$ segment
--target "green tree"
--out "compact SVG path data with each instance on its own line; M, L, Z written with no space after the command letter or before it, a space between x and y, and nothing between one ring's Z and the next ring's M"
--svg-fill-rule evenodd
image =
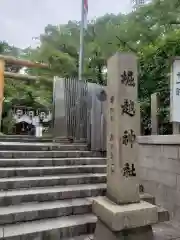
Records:
M133 51L139 56L139 76L140 80L139 87L139 101L140 99L143 118L143 125L149 123L150 107L150 95L154 92L159 92L161 96L161 100L162 104L161 113L162 118L168 121L169 101L169 84L170 58L176 55L180 55L180 34L179 29L180 21L179 17L180 11L180 0L155 0L151 3L135 11L126 15L120 14L116 15L108 14L89 22L87 30L85 34L85 56L84 77L89 81L101 84L106 84L106 75L107 59L117 51ZM28 70L29 73L36 75L36 74L45 76L49 81L26 86L25 83L22 87L26 95L29 92L33 93L34 99L40 99L39 101L43 102L46 95L45 105L49 101L52 91L52 78L56 75L63 77L77 77L78 69L79 38L80 28L80 23L75 21L70 21L66 24L55 26L49 25L45 28L44 32L39 36L40 44L36 49L29 48L23 51L23 56L31 60L39 61L49 63L50 70L38 69ZM7 86L7 90L9 98L14 94L18 86L11 86L10 82ZM4 49L9 49L5 42L3 45ZM17 91L21 93L22 88Z
M30 106L35 108L36 106L40 104L45 108L51 107L52 97L52 80L46 81L35 81L37 82L24 81L16 79L9 78L5 78L5 89L4 96L5 98L3 104L3 119L2 123L3 131L7 133L7 132L11 132L13 123L12 121L10 112L14 104L24 104L29 107ZM5 55L13 56L16 57L20 57L25 54L27 55L26 51L24 54L23 50L17 48L13 46L9 46L6 42L1 42L0 45L0 54ZM6 61L5 66L5 71L11 72L18 73L22 66L19 66L15 64L8 64Z

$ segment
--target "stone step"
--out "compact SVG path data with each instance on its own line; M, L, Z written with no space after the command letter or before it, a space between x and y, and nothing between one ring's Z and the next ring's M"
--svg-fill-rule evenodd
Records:
M101 183L105 183L106 181L106 174L104 173L90 173L80 174L76 173L78 174L69 174L58 176L51 176L31 177L20 177L4 178L0 178L0 187L1 191L4 190L21 189L37 187L55 186L66 185L88 184Z
M70 199L53 201L41 203L36 202L34 203L27 203L18 205L14 205L6 207L0 207L0 225L10 224L20 222L24 222L44 219L47 218L51 218L80 214L91 213L92 209L92 202L91 198L78 198L76 199ZM169 216L168 211L160 207L158 209L158 217L160 222L167 221L169 221Z
M56 239L77 240L88 240L93 239L93 235L89 235L94 233L95 227L97 221L97 217L92 214L86 213L86 214L63 216L55 218L37 220L35 221L4 225L0 225L0 238L8 240L25 240L29 239L34 240ZM158 225L155 225L156 231L157 232Z
M168 210L167 210L160 206L158 206L158 215L159 223L162 222L166 222L170 220L170 216Z
M101 157L101 153L100 152L84 151L0 151L0 159L5 158L67 158L71 158L88 157Z
M82 215L75 215L63 217L49 219L45 220L41 220L23 223L7 225L8 226L1 226L0 229L0 238L2 238L8 240L25 240L29 239L34 240L43 240L48 239L48 240L52 239L53 240L65 238L70 238L78 236L85 234L91 234L94 232L95 226L97 219L93 214L84 214Z
M106 193L106 184L104 183L99 183L95 184L85 184L73 185L63 186L45 187L41 187L26 189L12 190L4 191L0 192L0 206L5 206L14 205L22 203L33 202L53 201L58 200L75 198L90 197L94 197L107 194ZM152 196L148 194L150 198L145 197L144 198L145 194L140 194L141 200L150 202L151 199L151 202L153 198Z
M51 137L38 137L40 138L33 136L26 136L10 135L0 135L0 141L7 142L41 142L39 143L43 142L41 143L48 142L52 142L53 140L53 138ZM68 140L64 138L61 140L64 142L68 142Z
M151 195L147 193L140 193L140 197L141 201L145 201L150 203L154 205L155 205L155 198ZM88 199L90 200L88 201L92 201L91 202L96 198L93 197ZM162 209L163 214L164 213L164 209ZM160 212L160 208L159 206L159 210ZM106 192L105 193L106 195Z
M54 142L61 143L73 143L71 142L80 143L86 143L86 140L84 139L78 140L74 140L63 137L56 137L48 136L38 137L26 135L0 135L0 141L7 142L25 142L29 143L29 142L33 143L36 142L43 143L45 142L50 143Z
M39 220L47 218L53 218L72 215L91 213L92 205L90 201L88 199L84 198L80 198L78 199L60 200L52 202L36 203L29 203L12 206L4 207L0 207L0 225L11 224L21 222L25 222L30 221Z
M24 158L17 159L11 158L6 159L4 158L0 160L0 167L27 167L54 166L74 165L87 165L91 164L96 165L105 165L106 163L106 158L90 157L84 158L86 157L82 157L80 158L26 158L22 159Z
M150 239L152 240L180 240L180 234L179 227L175 227L173 223L169 222L167 223L165 223L157 224L152 227L153 229L153 238ZM61 239L63 240L95 240L94 235L90 234L92 235L82 235L77 237L69 238ZM145 238L140 238L143 239Z
M93 240L94 238L94 236L92 234L88 235L90 234L86 235L83 235L71 238L66 239L68 238L62 239L63 240Z
M12 151L15 150L22 151L20 150L27 151L53 151L51 150L73 151L77 150L79 151L83 151L87 150L87 145L85 144L75 144L77 143L70 144L52 143L36 143L38 142L33 143L17 142L0 142L0 150L8 150Z
M54 175L61 174L80 173L105 173L106 171L106 165L75 165L73 166L55 166L35 167L8 167L0 168L0 178L17 177L24 177L37 176Z
M141 196L141 200L148 202L154 205L155 205L155 197L150 194L146 193L141 193L140 196Z
M18 205L18 204L30 202L36 202L51 201L67 199L75 198L79 198L96 196L105 195L106 185L101 183L99 184L82 184L78 185L60 186L49 187L39 188L24 189L18 190L14 190L4 191L0 192L0 206Z
M151 240L180 240L180 236L179 223L177 223L178 226L175 225L177 224L172 221L168 221L168 222L159 223L152 226L153 230L153 239ZM65 239L61 239L64 240L94 240L94 236L92 234L90 235L82 235L77 237Z

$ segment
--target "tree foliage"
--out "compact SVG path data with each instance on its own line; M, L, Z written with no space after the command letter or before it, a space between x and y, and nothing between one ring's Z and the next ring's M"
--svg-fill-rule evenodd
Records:
M40 105L47 108L51 107L52 93L52 81L44 82L45 81L40 82L38 81L34 82L26 81L18 80L20 79L5 78L4 100L3 105L3 115L2 128L3 132L11 132L12 128L11 108L15 105L19 105L30 106L35 108ZM18 57L24 56L26 52L13 46L8 45L8 43L4 42L0 42L0 54L2 55ZM17 73L21 70L22 66L5 62L5 71Z
M140 99L143 118L143 124L148 125L150 112L150 95L154 92L159 92L161 97L161 117L168 122L169 102L169 77L171 62L171 56L180 55L180 32L179 28L180 22L180 0L154 0L152 3L140 8L136 11L126 15L120 14L116 15L108 14L89 22L87 30L84 37L85 41L84 50L84 77L89 81L98 83L104 85L106 84L106 75L107 59L117 51L126 51L135 52L139 58L139 101ZM79 39L80 27L80 23L75 21L69 21L67 24L59 25L58 26L48 25L42 34L38 37L40 41L40 45L35 49L28 48L23 51L23 56L31 60L46 62L50 64L50 70L34 70L28 71L32 74L42 74L51 79L56 75L63 77L77 77L78 72ZM18 90L19 94L14 90L18 87L11 87L10 81L6 88L9 98L16 95L21 95L24 87L24 94L36 91L34 86L28 86L22 85ZM51 92L48 85L44 83L39 85L35 99L39 95L40 101L43 101L44 97L48 95L48 101L50 101ZM6 43L0 44L0 52L7 51L2 49L10 49ZM12 49L17 55L17 50ZM47 90L48 94L44 94Z

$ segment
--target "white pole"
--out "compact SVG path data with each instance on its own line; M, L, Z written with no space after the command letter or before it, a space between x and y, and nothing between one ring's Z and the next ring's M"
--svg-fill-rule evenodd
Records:
M85 22L84 15L85 17L84 12L84 0L82 0L81 13L81 17L80 32L80 43L79 58L79 63L78 78L80 80L82 80L83 75L84 59L84 20Z
M80 41L79 58L79 63L78 76L78 80L81 81L83 80L83 76L84 58L84 24L85 20L84 15L84 0L82 0L81 11L81 15L80 32ZM80 87L81 87L80 83L78 83L78 88L77 93L78 97L77 108L77 117L76 134L76 140L80 140L80 123L81 125L80 118L80 107L81 95L81 91Z

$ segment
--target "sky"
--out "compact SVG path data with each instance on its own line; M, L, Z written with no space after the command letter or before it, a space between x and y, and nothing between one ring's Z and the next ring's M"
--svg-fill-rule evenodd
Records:
M70 20L80 20L81 0L0 0L0 29L1 27L0 36L1 36L0 40L6 40L10 44L18 47L23 48L30 46L34 46L38 43L32 38L39 36L43 32L46 25L51 24L55 25L67 23L69 19ZM130 4L130 0L89 0L89 8L88 19L91 19L95 17L101 16L107 13L114 13L116 14L120 12L125 13L129 12L131 8Z

